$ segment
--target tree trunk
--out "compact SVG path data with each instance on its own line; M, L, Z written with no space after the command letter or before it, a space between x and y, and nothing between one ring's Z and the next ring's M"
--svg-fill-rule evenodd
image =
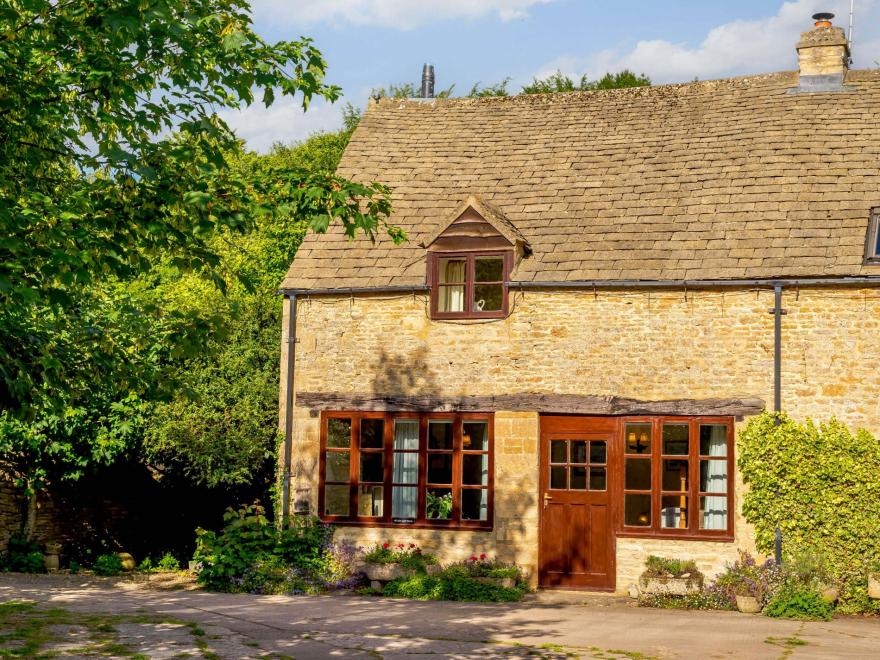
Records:
M29 486L27 490L28 494L27 498L26 513L23 531L23 536L28 540L33 540L36 533L37 511L37 493L35 489Z

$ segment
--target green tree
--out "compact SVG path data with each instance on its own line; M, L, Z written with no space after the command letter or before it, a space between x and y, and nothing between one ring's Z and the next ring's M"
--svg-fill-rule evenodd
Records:
M402 84L390 84L387 88L383 87L375 88L371 90L370 96L376 98L389 98L398 99L415 98L420 97L421 91L421 85L410 83L404 83ZM449 87L435 93L435 98L449 98L453 96L454 84Z
M312 98L337 99L340 91L324 82L326 62L309 39L269 44L252 31L248 3L238 0L11 0L0 6L0 385L2 467L12 472L29 497L28 531L32 531L35 491L56 479L75 479L92 465L111 462L128 445L134 415L114 412L165 396L174 388L169 364L204 348L223 326L219 315L166 305L145 289L125 285L158 267L195 274L223 292L240 275L216 250L217 241L252 231L259 218L282 214L305 220L311 230L322 232L338 221L349 235L387 231L399 242L404 234L385 222L390 209L388 190L379 184L356 184L324 171L310 171L269 160L238 167L241 145L218 112L258 102L270 105L277 94L299 98L305 109Z
M606 73L601 79L591 82L585 74L577 81L558 70L554 73L542 79L534 78L532 82L522 87L521 94L537 94L560 93L578 91L589 91L633 87L650 86L652 81L644 74L637 75L627 69L614 74Z
M507 77L500 82L486 86L481 86L480 82L475 83L468 94L468 97L474 98L487 97L504 97L509 95L507 86L512 78Z

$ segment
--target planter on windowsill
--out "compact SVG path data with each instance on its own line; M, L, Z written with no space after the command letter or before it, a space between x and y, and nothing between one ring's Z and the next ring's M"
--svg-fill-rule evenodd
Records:
M697 593L700 589L700 582L689 576L683 576L679 577L642 577L641 590L642 594L657 595L669 595L682 596Z
M475 577L474 579L479 582L502 588L510 589L515 588L516 584L515 578L509 577L495 577L485 576L483 577Z
M873 599L880 599L880 572L873 572L868 574L868 596Z
M754 614L760 613L762 609L761 604L756 597L749 595L736 595L735 598L738 611L743 613Z

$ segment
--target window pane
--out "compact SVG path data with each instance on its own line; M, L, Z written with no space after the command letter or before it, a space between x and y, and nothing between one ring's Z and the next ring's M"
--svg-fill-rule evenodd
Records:
M348 482L350 479L350 452L347 451L343 452L326 452L326 481L341 481Z
M688 455L689 451L689 426L686 424L667 424L663 426L662 435L662 453L668 455Z
M488 438L488 422L471 422L465 421L463 424L463 449L469 451L488 451L489 447Z
M877 231L876 241L875 244L874 255L880 257L880 219L876 223L877 227L876 231Z
M328 419L327 446L333 448L349 448L351 445L351 419L338 419L332 418Z
M687 529L688 496L677 496L666 496L662 497L661 506L661 528Z
M550 473L550 488L561 490L567 489L567 468L563 466L552 466Z
M325 485L325 515L338 515L347 516L349 513L349 494L350 490L348 485Z
M624 523L627 526L650 526L651 522L651 496L646 494L625 494L625 500Z
M625 468L625 488L628 490L651 490L651 461L648 459L639 459L627 458Z
M587 461L587 452L586 447L587 443L584 441L571 441L571 456L570 463L585 464Z
M603 441L592 441L590 444L590 464L602 464L606 463L606 443Z
M448 489L428 489L426 496L426 517L430 519L450 519L452 511L452 491Z
M439 258L438 275L440 284L462 284L466 282L466 259L462 258Z
M428 429L428 448L439 450L453 450L453 425L452 421L430 421Z
M503 307L503 285L499 284L479 284L474 287L474 311L500 311Z
M663 460L662 483L662 490L667 491L687 491L689 484L688 461L684 460Z
M438 312L464 312L465 285L444 286L441 285L438 290Z
M463 489L461 492L461 517L465 520L487 520L488 516L488 491L485 489Z
M700 497L700 529L715 530L726 530L728 525L727 520L727 497L713 496L707 497Z
M382 448L384 445L384 420L380 419L362 419L360 425L360 447L365 448Z
M700 454L706 456L727 457L727 438L728 440L727 426L714 424L712 425L700 425Z
M415 519L417 515L418 491L417 487L392 487L392 517L396 519Z
M563 440L551 440L551 456L550 463L567 463L567 441Z
M418 483L418 461L419 455L416 453L403 453L397 452L394 455L393 470L393 482L403 484L413 484Z
M419 424L418 420L395 420L394 450L419 450Z
M584 466L572 466L570 469L570 489L575 490L587 490L587 468Z
M652 428L650 424L627 424L626 429L626 442L625 449L627 454L645 454L650 453Z
M477 282L499 282L503 281L503 264L504 262L502 257L477 257L475 260L475 278Z
M452 454L428 454L428 473L427 478L429 483L438 484L452 484Z
M384 453L378 452L365 452L360 454L360 481L365 482L382 482L384 479Z
M590 467L590 473L589 490L602 491L607 490L607 482L606 467Z
M714 493L727 493L727 469L728 465L726 460L700 460L700 491Z
M472 455L464 454L462 458L462 483L466 485L488 485L488 454L476 454Z
M384 500L384 490L383 486L362 486L359 487L358 502L358 515L368 517L381 517L383 514Z

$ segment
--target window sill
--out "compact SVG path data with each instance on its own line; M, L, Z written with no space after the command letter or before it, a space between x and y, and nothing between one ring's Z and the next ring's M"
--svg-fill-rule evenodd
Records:
M628 530L618 530L616 534L618 538L650 539L665 540L718 542L731 543L735 542L735 538L733 534L724 533L714 534L675 533L653 532L640 532L627 529Z
M321 516L321 521L335 526L344 527L382 528L403 529L423 529L453 531L468 531L489 532L493 530L492 524L484 522L470 523L453 522L437 523L418 522L414 523L398 523L378 520L374 521L337 519L331 516Z

